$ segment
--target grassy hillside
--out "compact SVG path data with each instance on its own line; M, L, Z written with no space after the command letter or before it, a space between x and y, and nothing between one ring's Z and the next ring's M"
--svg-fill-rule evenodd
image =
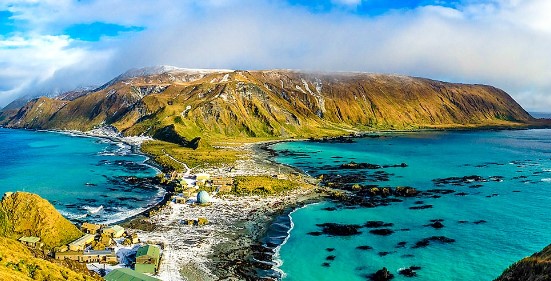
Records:
M63 266L35 257L31 251L17 241L4 237L0 237L0 280L20 281L35 280L45 281L70 280L103 280L98 276L94 277L86 274L80 273Z
M0 236L6 237L14 239L18 239L22 236L35 236L40 237L43 243L50 248L66 244L74 240L83 235L82 232L66 219L47 201L34 194L23 192L17 192L8 196L4 196L0 203Z
M31 101L15 113L13 109L3 112L0 116L1 124L16 128L65 129L87 130L104 125L112 125L125 135L167 136L184 145L199 139L206 146L222 140L237 140L253 138L270 139L340 135L356 131L376 129L463 128L494 126L525 126L535 121L508 94L491 86L456 84L403 76L357 73L319 74L287 71L189 71L173 69L164 73L122 75L96 90L71 100L42 98Z
M504 271L502 275L494 281L538 281L551 280L551 244L541 251L523 259L517 262Z
M41 258L43 254L41 250L36 250L38 256L17 240L22 236L36 236L41 238L47 249L66 244L83 235L77 228L57 212L51 204L37 195L24 192L17 192L10 195L5 195L0 202L0 280L101 280L100 276L92 276L84 266L79 264L70 264L60 261L48 261Z

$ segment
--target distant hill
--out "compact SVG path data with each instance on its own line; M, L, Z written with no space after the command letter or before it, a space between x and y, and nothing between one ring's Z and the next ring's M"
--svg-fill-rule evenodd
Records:
M4 111L0 116L0 124L11 128L61 129L86 131L99 126L112 125L125 135L166 135L167 128L189 142L197 137L205 139L265 137L274 138L305 137L327 135L340 135L358 131L388 129L451 128L505 127L528 126L535 120L505 92L492 86L448 83L421 78L403 76L360 73L311 73L287 70L249 71L183 69L165 66L152 68L136 69L120 75L97 89L66 99L55 99L44 97L31 100L17 110Z
M23 192L17 192L10 195L5 195L0 202L0 236L9 238L18 239L22 236L33 236L40 237L42 242L48 247L52 248L58 246L64 245L84 235L78 228L66 219L46 200L34 194Z
M494 281L540 281L551 280L551 244L541 251L523 259L515 263L505 270L502 275Z

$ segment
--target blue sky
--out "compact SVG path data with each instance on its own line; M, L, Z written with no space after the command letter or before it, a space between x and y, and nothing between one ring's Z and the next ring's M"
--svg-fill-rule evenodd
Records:
M40 0L0 0L0 107L21 95L33 95L68 90L75 87L101 84L130 68L164 64L192 68L257 69L284 68L329 71L356 71L403 74L456 82L491 84L508 92L527 109L551 111L551 58L548 54L551 47L551 20L546 11L551 11L551 1L541 0L323 0L316 1L298 0L111 0Z
M317 13L325 13L332 12L336 10L344 11L348 13L352 13L361 16L375 16L382 15L390 11L403 10L410 10L419 7L431 5L436 5L450 7L457 5L458 1L410 0L404 0L400 1L392 0L371 0L367 1L347 0L321 0L317 1L301 0L289 0L288 2L292 5L297 5L306 7L311 11Z

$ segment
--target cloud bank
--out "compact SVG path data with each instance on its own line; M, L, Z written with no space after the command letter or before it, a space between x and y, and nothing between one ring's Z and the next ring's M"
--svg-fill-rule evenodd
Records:
M310 6L281 1L212 0L204 1L156 1L154 5L149 1L118 0L114 1L29 1L0 1L0 9L11 12L9 19L16 27L16 31L0 35L0 106L24 94L48 93L93 84L101 84L130 68L164 64L193 68L265 69L275 68L332 71L359 71L403 74L456 82L491 84L508 92L526 109L538 111L551 111L551 97L551 19L545 12L551 10L551 2L544 0L469 0L449 2L437 1L429 5L421 5L414 8L391 9L373 16L353 10L363 1L346 0L332 1L334 9L321 12ZM121 31L116 35L100 36L94 41L84 41L63 32L72 26L92 24L98 22L125 27L143 27L136 31Z

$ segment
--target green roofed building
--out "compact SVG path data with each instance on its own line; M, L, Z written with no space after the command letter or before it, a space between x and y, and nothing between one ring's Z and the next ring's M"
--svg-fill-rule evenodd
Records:
M32 236L28 237L25 236L18 239L20 242L29 247L35 248L41 246L40 239L41 238Z
M139 248L136 255L136 259L135 270L142 273L153 273L157 272L160 260L160 248L154 245L146 245Z
M104 277L105 281L161 281L161 280L135 271L129 268L119 268L113 270Z

